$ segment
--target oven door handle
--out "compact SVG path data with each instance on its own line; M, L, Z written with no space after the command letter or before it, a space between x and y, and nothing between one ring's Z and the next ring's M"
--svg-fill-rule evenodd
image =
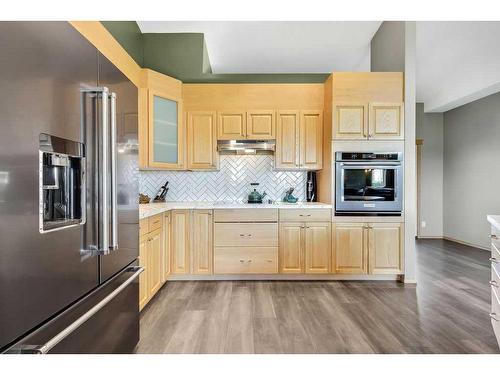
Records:
M369 162L365 163L355 162L337 162L342 168L343 166L356 167L353 169L367 169L367 167L383 168L394 167L401 167L402 165L401 163L397 162L398 163L392 162Z

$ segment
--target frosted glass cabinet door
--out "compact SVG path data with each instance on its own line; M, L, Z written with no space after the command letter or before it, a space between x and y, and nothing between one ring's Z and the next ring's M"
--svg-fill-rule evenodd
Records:
M180 125L179 116L181 110L179 102L150 92L149 98L150 102L150 166L177 169L182 166L182 146L181 142L182 138L182 129Z

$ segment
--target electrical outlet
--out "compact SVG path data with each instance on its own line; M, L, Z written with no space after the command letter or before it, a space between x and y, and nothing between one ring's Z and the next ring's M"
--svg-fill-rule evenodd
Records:
M426 226L426 221L421 221L421 228L425 228Z

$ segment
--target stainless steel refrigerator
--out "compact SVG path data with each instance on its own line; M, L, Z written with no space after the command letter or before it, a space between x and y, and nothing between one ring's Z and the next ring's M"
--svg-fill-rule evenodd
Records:
M137 88L67 22L0 22L0 352L17 353L127 353L133 351L139 339L138 276L141 270L137 265L138 249L138 174Z

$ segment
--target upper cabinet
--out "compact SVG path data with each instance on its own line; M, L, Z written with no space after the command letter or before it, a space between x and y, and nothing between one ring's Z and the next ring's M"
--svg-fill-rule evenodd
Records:
M216 111L191 111L187 113L187 169L197 170L201 169L206 170L214 170L218 168L217 138Z
M184 166L184 127L182 126L181 107L181 103L173 98L158 91L149 89L149 166L170 169L182 169Z
M185 123L183 119L182 98L182 82L175 79L148 69L141 69L142 78L138 93L139 145L139 168L144 169L182 169L186 168L185 157Z
M403 139L404 137L403 107L402 103L370 103L369 108L369 122L368 137L376 139L380 138L383 139Z
M331 115L325 120L332 125L332 140L404 140L404 78L402 72L370 72L350 73L332 73L331 79L327 82L331 95L331 103L329 98L327 104L332 106Z
M368 107L366 103L337 103L334 110L333 127L333 135L334 139L362 139L367 137L368 119Z
M301 169L318 170L322 168L322 159L323 155L322 151L323 135L323 116L322 111L308 110L310 111L301 111L300 122L299 144L300 152L299 164Z
M299 153L299 133L300 115L299 111L278 111L277 118L277 138L275 154L275 167L281 169L298 169L300 156Z
M404 139L403 103L354 103L338 103L334 105L333 128L333 139L357 140L362 139L368 140L372 139L399 140Z
M275 163L276 169L311 170L318 170L322 168L322 162L323 154L322 150L323 134L323 116L321 110L305 110L301 111L278 111L277 120Z
M245 111L233 110L231 111L218 111L218 126L217 139L222 140L242 140L246 139L255 140L266 140L275 139L275 110L251 110Z
M246 134L247 139L266 140L275 139L275 110L250 110L252 111L247 111Z
M218 111L218 126L217 139L222 140L237 140L246 139L246 117L244 111Z

